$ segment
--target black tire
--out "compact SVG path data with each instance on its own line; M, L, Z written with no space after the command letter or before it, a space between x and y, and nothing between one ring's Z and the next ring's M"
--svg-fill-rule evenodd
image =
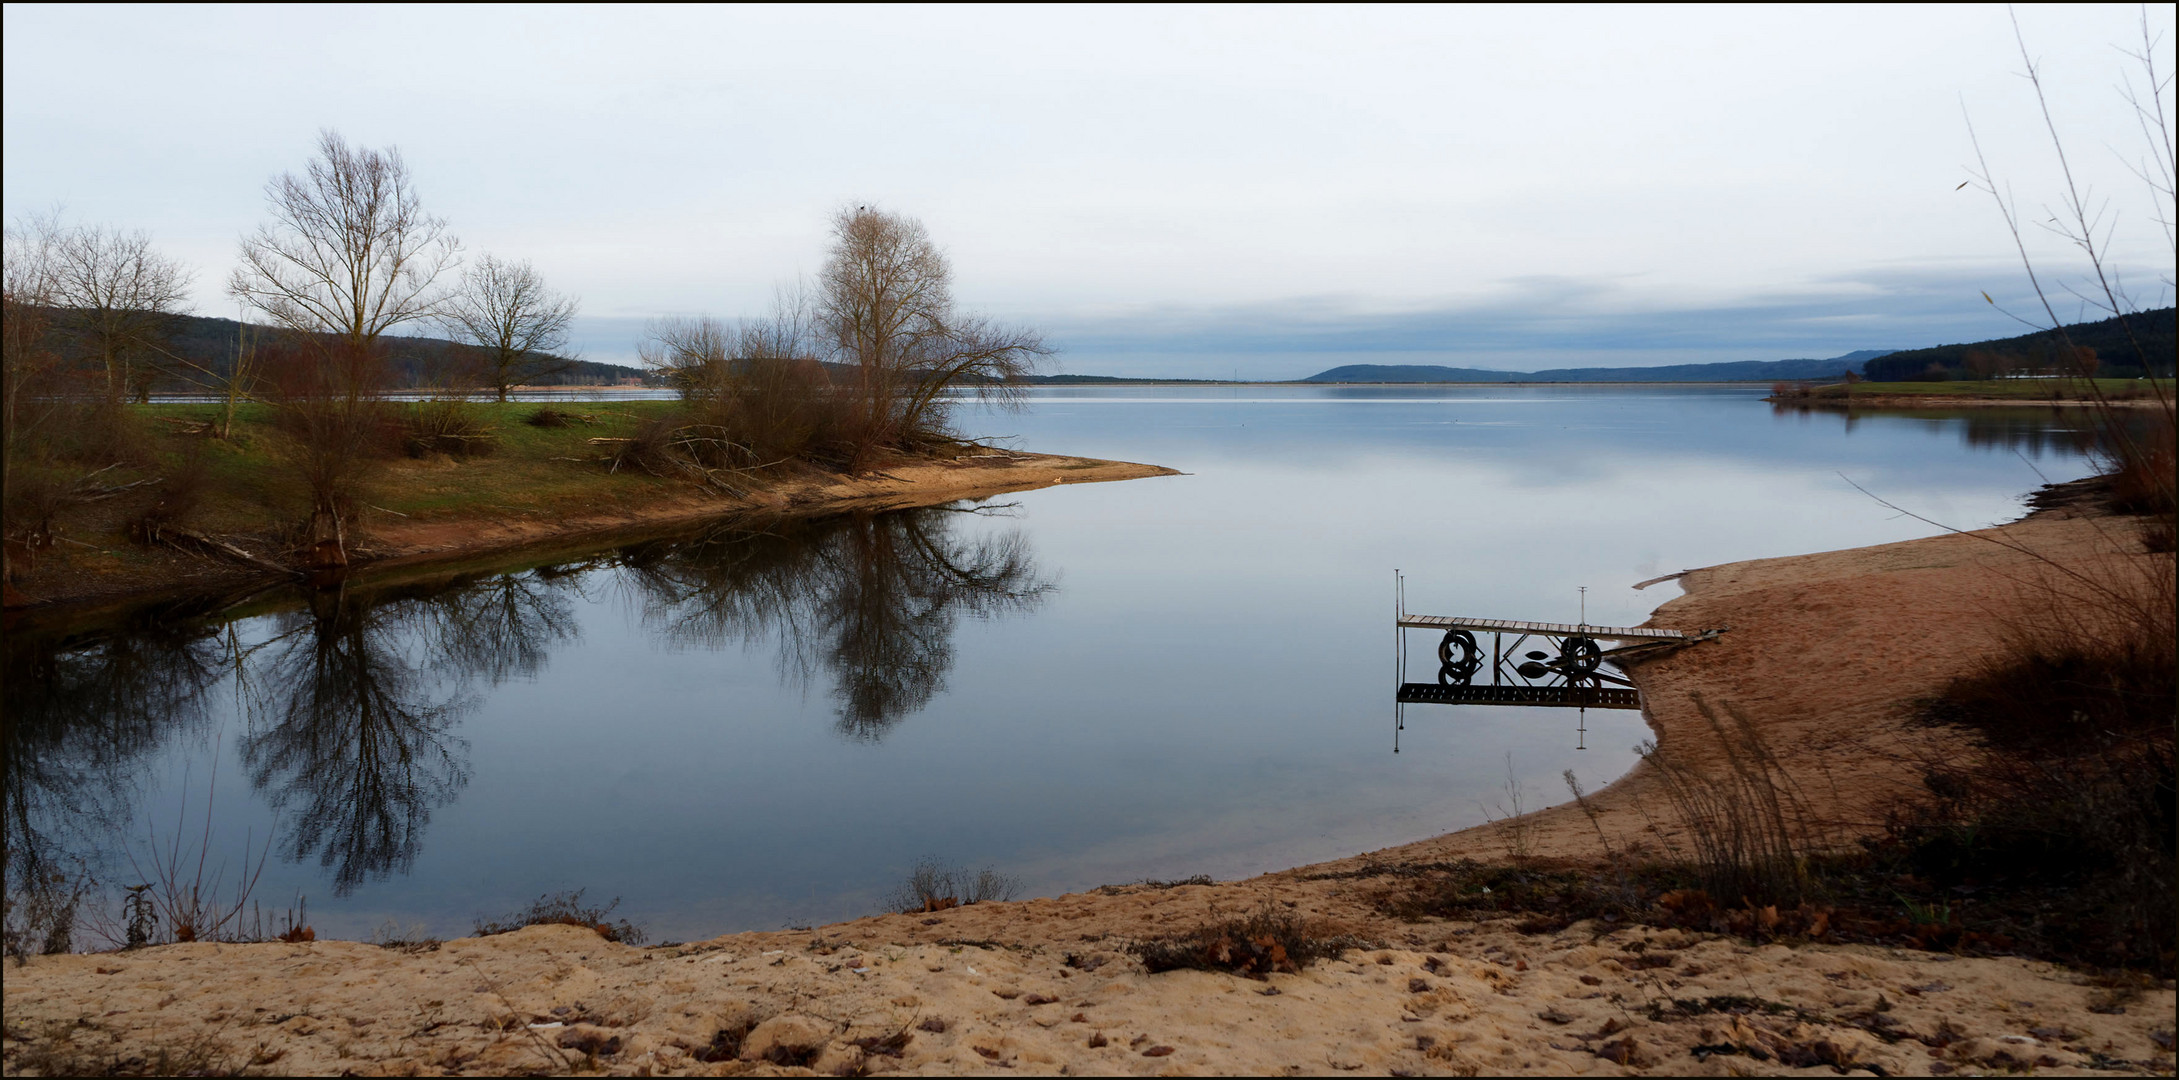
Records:
M1585 678L1595 673L1601 663L1601 649L1593 639L1579 636L1565 638L1561 646L1558 667L1571 678Z
M1447 632L1437 648L1440 661L1439 680L1441 684L1467 684L1480 666L1480 649L1473 635L1466 630L1454 629Z

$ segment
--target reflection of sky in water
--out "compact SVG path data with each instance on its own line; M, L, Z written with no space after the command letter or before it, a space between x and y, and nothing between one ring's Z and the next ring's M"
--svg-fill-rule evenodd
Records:
M1933 531L1857 493L1840 474L1902 506L1965 527L2010 518L2037 477L2008 442L2056 480L2086 471L2043 412L1965 420L1774 413L1746 389L1247 389L1042 391L1025 414L964 413L964 427L1044 450L1158 462L1192 475L1022 493L1011 516L939 515L923 537L944 552L990 551L1018 536L1030 566L1011 586L1056 585L1025 602L939 602L931 589L866 582L868 537L774 550L783 570L730 545L708 570L603 568L528 585L554 613L535 654L469 656L483 600L413 602L376 624L422 702L453 705L461 781L435 789L407 873L367 878L340 899L318 857L274 861L257 894L272 903L306 891L322 931L360 936L387 917L449 933L550 890L585 886L669 938L858 915L926 855L1017 874L1036 895L1146 877L1233 876L1381 847L1476 823L1502 798L1509 753L1531 805L1560 799L1565 767L1596 787L1624 771L1646 730L1633 712L1589 712L1589 751L1574 752L1574 716L1553 710L1411 706L1399 756L1391 751L1391 569L1406 570L1411 611L1570 620L1586 584L1591 622L1638 623L1673 587L1631 592L1632 582L1690 566L1909 538ZM216 748L219 851L233 861L247 831L263 842L270 796L326 765L289 746L290 767L256 790L242 758L257 746L227 684L214 684L205 721L174 732L144 769L140 797L171 833L187 769L195 822ZM888 615L920 619L929 701L868 739L842 733L850 632L824 620L874 589L894 598ZM703 574L764 585L793 611L705 628ZM264 641L308 618L295 612L241 623L244 641ZM276 851L290 848L300 797L290 795Z

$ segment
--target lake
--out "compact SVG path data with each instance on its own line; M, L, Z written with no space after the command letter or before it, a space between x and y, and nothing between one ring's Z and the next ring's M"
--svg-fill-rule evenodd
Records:
M947 508L702 530L449 581L315 594L277 592L215 619L169 610L74 632L12 633L7 642L7 836L11 874L29 857L125 886L204 838L230 892L247 858L267 853L254 897L282 909L301 895L321 936L364 937L387 923L449 937L546 893L583 887L664 940L818 923L876 912L920 859L1012 875L1025 897L1201 873L1229 879L1424 838L1564 797L1563 770L1598 788L1628 770L1647 731L1636 712L1409 705L1394 753L1394 568L1405 573L1409 611L1632 626L1675 590L1631 584L1688 567L1921 537L1938 530L1877 501L1968 529L2018 517L2026 491L2091 472L2081 433L2052 409L1864 415L1776 411L1740 386L1042 388L1021 413L962 412L961 428L1023 448L1158 463L1188 475L1042 490Z

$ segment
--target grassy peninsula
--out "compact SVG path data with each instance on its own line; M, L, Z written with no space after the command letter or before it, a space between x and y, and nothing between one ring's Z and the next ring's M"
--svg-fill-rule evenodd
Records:
M799 459L724 473L690 473L670 451L671 432L681 429L687 406L678 400L584 403L417 402L385 405L386 440L373 467L350 491L343 538L354 565L460 557L589 534L746 512L814 513L872 505L907 505L1036 486L1167 474L1156 466L1012 452L955 440L878 454L854 470ZM100 440L114 461L99 469L68 459L17 466L10 499L27 528L9 539L9 605L88 602L208 589L305 570L312 490L277 406L241 405L224 431L225 409L217 405L156 403L103 414Z

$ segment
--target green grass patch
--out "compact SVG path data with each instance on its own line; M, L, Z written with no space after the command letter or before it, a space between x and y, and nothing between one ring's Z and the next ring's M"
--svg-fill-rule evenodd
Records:
M624 438L678 406L674 401L557 402L549 406L566 419L559 426L539 426L524 422L545 406L533 402L471 403L478 425L493 437L490 453L464 456L432 453L389 458L363 494L382 522L445 518L629 507L652 501L676 489L675 483L639 472L609 472L605 464L611 448L589 442L596 438ZM286 448L270 406L252 403L239 407L229 439L217 439L198 433L197 425L218 422L220 405L157 403L129 408L150 434L150 455L126 472L134 476L172 475L194 457L202 462L204 491L189 526L211 532L265 533L302 515L308 494L282 461ZM392 406L397 412L412 407L401 402Z

